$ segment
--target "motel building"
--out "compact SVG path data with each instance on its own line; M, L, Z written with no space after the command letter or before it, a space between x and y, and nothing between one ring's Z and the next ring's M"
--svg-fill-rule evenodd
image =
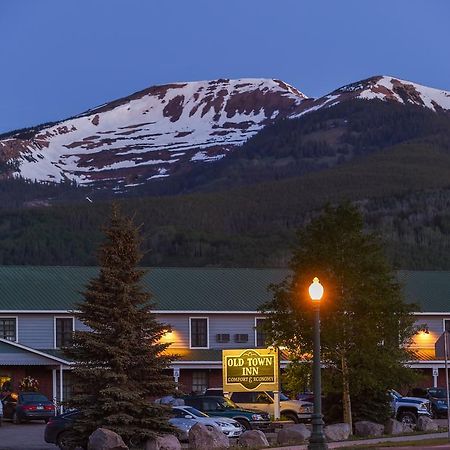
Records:
M209 387L220 387L222 383L222 349L248 349L264 347L264 335L255 328L265 319L258 311L259 305L269 299L267 285L282 281L289 272L283 269L155 268L149 270L143 280L144 287L152 293L157 316L160 321L171 325L173 331L164 336L164 340L171 343L169 351L179 356L170 369L180 389L185 392L199 392ZM41 391L51 399L58 401L66 399L71 392L71 363L62 353L61 348L70 344L72 332L87 328L74 317L73 312L88 281L98 273L98 267L82 267L0 266L0 386L9 381L16 388L23 377L30 376L38 380ZM420 304L422 312L416 314L417 324L427 324L429 332L417 335L413 346L418 359L411 362L411 366L425 374L423 386L445 386L444 361L442 356L436 356L435 343L446 329L450 332L450 272L424 271L400 271L397 276L403 285L406 301ZM280 353L281 369L288 364L286 355Z

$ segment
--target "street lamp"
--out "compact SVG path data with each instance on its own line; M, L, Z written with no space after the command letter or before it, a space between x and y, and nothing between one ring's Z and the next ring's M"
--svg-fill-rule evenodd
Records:
M324 289L316 276L309 288L309 294L314 306L314 331L313 354L313 379L314 401L314 412L312 416L312 433L309 441L308 450L326 450L328 447L323 431L324 423L321 408L321 367L320 344L320 301L323 297Z

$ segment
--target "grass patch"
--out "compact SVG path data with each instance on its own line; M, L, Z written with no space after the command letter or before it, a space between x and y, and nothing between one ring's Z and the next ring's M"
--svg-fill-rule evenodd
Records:
M407 441L387 442L377 443L376 445L370 444L360 445L345 447L340 447L340 450L365 449L369 449L376 450L380 448L389 447L406 447L404 446L422 448L425 446L441 445L446 444L449 442L447 438L440 438L438 439L429 439L413 441Z

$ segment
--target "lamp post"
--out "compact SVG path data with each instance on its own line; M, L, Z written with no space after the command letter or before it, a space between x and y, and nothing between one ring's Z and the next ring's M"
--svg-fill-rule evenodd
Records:
M320 344L320 301L324 293L324 289L316 276L309 288L309 294L313 303L314 309L314 331L313 354L313 379L314 401L314 412L312 416L312 433L309 441L308 450L326 450L328 447L323 431L324 423L321 408L321 367Z

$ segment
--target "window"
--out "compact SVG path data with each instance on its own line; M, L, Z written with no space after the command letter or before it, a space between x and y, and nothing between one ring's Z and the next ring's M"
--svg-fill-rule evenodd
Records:
M254 393L252 392L234 392L231 396L231 400L237 403L253 403L254 401Z
M248 342L248 334L235 334L234 337L235 342L240 343L244 343Z
M208 382L207 372L205 371L200 371L196 370L198 371L193 371L192 376L192 392L197 393L203 393L206 389L208 386Z
M444 331L446 331L450 332L450 319L444 319Z
M56 317L55 320L55 347L58 348L66 347L71 345L74 328L74 321L73 317L65 318Z
M190 318L190 348L209 348L208 331L208 318Z
M0 338L2 338L11 341L17 341L17 319L15 318L0 318Z
M264 322L267 319L263 318L256 318L255 321L255 339L256 347L266 347L267 345L266 340L266 336L264 330L262 329Z

